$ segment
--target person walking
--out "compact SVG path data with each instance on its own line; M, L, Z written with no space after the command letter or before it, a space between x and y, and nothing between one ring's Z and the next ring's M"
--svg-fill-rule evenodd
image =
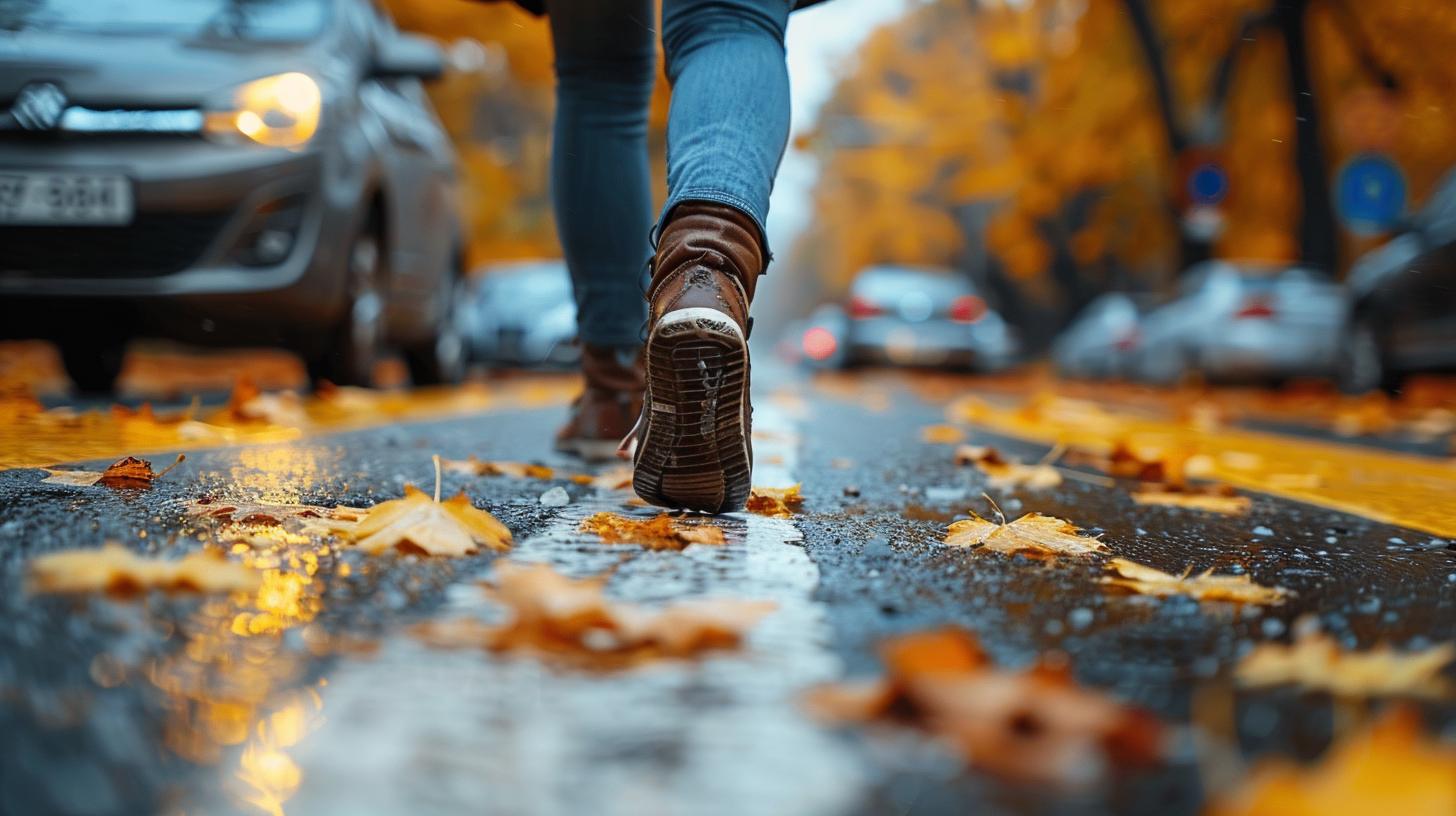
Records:
M770 191L788 139L790 103L784 41L791 0L661 0L661 38L672 95L667 132L667 200L654 225L646 137L656 58L654 0L544 0L555 51L557 107L550 169L554 212L576 299L585 387L556 439L557 449L597 460L616 450L633 458L635 491L653 505L716 513L741 509L748 498L752 465L749 338L752 326L749 310L757 281L770 260L764 232Z

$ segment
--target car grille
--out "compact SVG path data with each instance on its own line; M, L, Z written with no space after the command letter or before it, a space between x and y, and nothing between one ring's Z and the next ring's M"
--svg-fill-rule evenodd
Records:
M158 277L178 272L195 264L216 237L228 218L229 212L207 213L140 213L128 226L0 226L0 272L41 274L54 277L85 278L137 278Z

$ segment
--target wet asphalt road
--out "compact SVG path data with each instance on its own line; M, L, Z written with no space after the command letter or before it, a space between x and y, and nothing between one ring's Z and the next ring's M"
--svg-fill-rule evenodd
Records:
M609 676L550 671L529 660L428 649L407 631L420 620L493 613L473 584L490 574L491 554L452 561L402 556L371 558L311 541L284 550L272 616L257 632L238 625L240 609L223 600L152 597L139 601L34 597L24 591L25 564L37 554L115 540L148 552L179 553L200 545L181 503L190 499L368 505L433 479L430 454L564 463L542 453L562 408L511 411L308 438L290 443L190 452L186 465L145 493L42 485L40 470L0 471L0 814L267 813L743 813L1196 812L1210 779L1206 743L1224 737L1250 757L1270 750L1308 758L1325 746L1336 712L1327 699L1291 691L1235 692L1226 677L1238 656L1257 642L1287 637L1292 621L1309 612L1349 647L1386 642L1413 648L1456 639L1456 553L1426 535L1276 498L1256 496L1251 514L1236 519L1132 504L1125 491L1072 480L1046 492L988 490L979 471L952 465L949 448L920 442L920 427L941 420L941 407L898 389L885 408L790 381L767 385L757 417L760 484L804 483L806 511L791 522L738 515L726 518L727 547L655 553L598 544L574 532L579 519L624 498L560 480L574 500L566 508L544 508L537 499L553 482L446 475L445 493L463 489L516 533L511 559L549 563L574 576L612 571L612 596L651 603L704 595L772 599L780 606L740 652ZM887 635L951 623L973 630L998 662L1023 666L1048 649L1067 652L1079 680L1145 706L1175 724L1190 724L1168 766L1073 795L1006 785L962 769L951 757L914 735L826 729L804 717L797 695L815 683L876 673L875 643ZM1298 593L1282 607L1254 609L1106 594L1096 585L1097 564L1044 564L941 547L945 524L970 508L989 514L985 490L1010 517L1034 509L1102 534L1114 553L1177 573L1186 567L1240 570ZM1044 447L975 433L1012 455L1035 460ZM1456 706L1426 704L1428 725L1456 729ZM1232 701L1233 722L1203 722L1208 699Z

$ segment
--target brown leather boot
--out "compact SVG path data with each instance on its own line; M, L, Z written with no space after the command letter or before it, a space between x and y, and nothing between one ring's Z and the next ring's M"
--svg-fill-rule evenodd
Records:
M718 513L742 509L749 494L752 463L748 309L764 260L758 229L750 217L728 206L689 201L675 208L672 220L661 231L648 295L650 332L646 344L647 389L634 458L634 490L653 505Z
M641 352L582 344L581 367L585 385L582 393L573 404L567 422L556 434L555 450L576 455L588 461L604 461L614 459L620 442L632 431L633 424L641 412L644 381Z

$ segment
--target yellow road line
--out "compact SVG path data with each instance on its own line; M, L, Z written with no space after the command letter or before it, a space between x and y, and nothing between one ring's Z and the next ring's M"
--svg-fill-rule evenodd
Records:
M1276 495L1446 537L1456 537L1456 460L1431 458L1234 428L1115 413L1094 402L1054 397L1041 399L1019 408L1009 408L969 397L952 402L945 413L953 421L967 422L993 432L1049 444L1101 448L1120 438L1135 448L1177 451L1203 456L1207 476L1244 489Z
M224 410L202 411L195 417L156 418L118 410L77 413L63 408L44 410L26 398L0 399L0 469L50 466L62 462L147 455L179 450L191 451L228 446L282 442L321 434L497 410L562 404L580 388L574 377L540 376L483 385L391 392L344 389L332 398L265 395L275 409L254 420L242 420Z

